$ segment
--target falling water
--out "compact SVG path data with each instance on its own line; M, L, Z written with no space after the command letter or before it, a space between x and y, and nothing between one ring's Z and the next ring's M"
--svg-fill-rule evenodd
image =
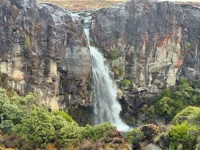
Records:
M109 74L109 69L107 65L105 64L105 60L102 54L96 47L90 46L90 42L89 47L92 60L92 64L93 82L93 91L94 107L94 111L95 115L94 118L95 124L99 124L105 122L110 122L114 125L121 131L125 131L129 130L129 127L121 120L120 116L121 106L117 100L117 87L115 83L111 78ZM84 30L89 42L89 29L85 28Z

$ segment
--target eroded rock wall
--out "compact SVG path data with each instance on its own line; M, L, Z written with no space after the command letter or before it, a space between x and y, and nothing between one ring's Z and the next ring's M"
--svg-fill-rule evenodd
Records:
M70 12L65 9L49 4L37 4L35 0L2 0L0 7L0 64L1 82L3 86L17 91L21 94L25 94L29 92L32 92L38 96L41 104L47 105L54 109L63 108L72 108L73 106L91 104L90 79L91 81L91 61L89 51L86 45L86 40L84 35L83 28L79 21L73 19Z
M108 56L114 48L115 53L119 53L119 57L114 60L111 60L111 67L124 67L125 73L123 77L132 80L132 88L131 93L129 90L129 95L142 91L146 91L146 96L153 96L160 92L164 88L168 86L172 86L176 84L176 80L183 76L189 79L198 79L200 76L200 52L199 54L200 46L200 8L195 7L187 4L177 4L170 2L156 2L145 0L132 0L123 5L117 7L101 9L102 10L97 11L93 17L93 21L91 31L93 34L94 44L101 49L106 56ZM113 62L118 60L124 60L114 66Z

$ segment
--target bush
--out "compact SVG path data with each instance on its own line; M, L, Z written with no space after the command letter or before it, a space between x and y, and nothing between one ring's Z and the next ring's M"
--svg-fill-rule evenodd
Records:
M164 97L171 97L172 93L171 89L170 88L166 88L162 91L161 96Z
M186 42L184 45L184 49L187 51L189 51L191 48L191 43L190 42Z
M142 142L140 141L144 140L145 137L143 132L138 128L133 129L132 131L128 131L127 134L127 138L130 143L134 144L138 144L138 142Z
M59 136L61 139L64 145L65 144L66 144L71 141L79 139L77 140L80 140L82 139L82 132L83 128L78 126L79 125L75 125L74 123L67 123L60 131Z
M105 136L106 136L107 133L112 130L116 129L116 127L115 127L109 123L106 123L102 124L94 126L86 125L83 130L82 132L84 140L85 139L93 139L91 140L96 141L101 138Z
M109 50L108 54L108 58L112 60L113 60L117 59L120 55L119 51L113 48L110 50Z
M72 119L73 118L66 113L67 112L61 111L56 110L52 112L54 113L53 114L56 116L61 116L63 118L68 122L72 122L76 124L78 124Z
M196 126L200 124L200 108L198 107L194 107L190 106L186 108L177 114L176 115L173 119L173 122L174 124L179 123L179 124L185 121L185 120L191 124L193 125L197 125Z
M175 144L176 149L180 144L183 145L184 149L194 149L194 147L196 144L196 140L198 133L199 135L199 130L197 129L198 128L192 125L189 125L185 120L183 123L175 125L173 125L169 133L170 139L173 144Z
M129 87L131 83L131 81L127 79L124 79L122 82L122 86L125 87Z
M54 140L55 138L55 129L51 122L51 116L49 112L48 112L44 109L38 107L34 107L29 113L29 114L22 119L22 123L17 125L12 130L19 134L22 138L23 139L31 141L35 141L34 142L39 144L48 143Z
M30 38L27 36L24 42L24 49L26 50L30 50L31 46Z
M159 100L155 107L157 108L156 111L156 113L163 116L167 119L171 120L176 114L178 112L182 109L182 103L179 101L177 100L176 102L175 100L168 97L163 97L163 98Z

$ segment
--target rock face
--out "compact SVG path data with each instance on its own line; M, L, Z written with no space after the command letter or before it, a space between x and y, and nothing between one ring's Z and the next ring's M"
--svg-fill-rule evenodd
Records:
M91 60L86 38L81 22L84 20L74 19L72 14L65 9L56 6L51 4L37 4L35 0L0 0L0 74L1 84L5 87L13 89L23 95L29 92L33 92L39 97L41 104L48 105L54 109L78 108L76 107L92 104L91 87ZM132 85L125 89L126 91L125 96L131 104L134 110L143 105L142 96L153 96L161 91L165 87L175 85L177 79L183 76L189 79L198 79L200 75L200 9L187 4L176 4L169 2L156 2L144 0L133 0L119 6L97 10L93 15L91 30L94 45L100 48L109 60L114 76L120 80L125 79L131 80ZM84 117L77 115L83 112L82 111L74 113L82 119ZM88 109L82 108L87 115ZM122 92L121 97L124 96Z
M160 92L164 87L175 85L177 79L183 76L189 79L198 79L200 76L200 52L199 54L200 46L200 9L187 4L177 4L170 2L155 2L144 0L133 0L123 5L117 7L102 9L96 12L93 17L93 21L91 29L93 36L95 45L101 49L104 52L105 56L109 56L111 52L114 48L115 53L119 53L118 57L113 61L124 58L124 62L121 63L122 68L125 68L125 74L124 78L129 78L132 82L132 94L136 93L146 91L146 95L152 96ZM117 66L113 66L113 62L111 66L116 68L121 65L116 63ZM129 99L132 99L129 91Z
M53 109L63 108L81 105L90 104L91 102L90 86L91 62L89 51L87 47L82 25L77 21L72 18L71 13L64 9L50 4L37 4L35 0L2 0L0 7L0 64L1 82L4 87L11 88L17 91L21 94L25 94L28 92L33 92L39 97L41 104L48 105Z

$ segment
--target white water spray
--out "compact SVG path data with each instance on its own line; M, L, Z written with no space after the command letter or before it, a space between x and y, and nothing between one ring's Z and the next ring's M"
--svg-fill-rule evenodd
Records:
M117 100L117 87L115 83L111 78L109 74L109 70L108 66L104 63L106 61L105 60L102 54L96 47L90 46L89 33L89 29L85 27L84 31L88 39L89 46L90 52L92 59L92 63L93 83L93 90L94 110L95 115L94 118L95 124L98 124L106 122L110 122L117 127L118 130L122 131L126 131L130 130L130 127L123 122L120 117L121 106Z

